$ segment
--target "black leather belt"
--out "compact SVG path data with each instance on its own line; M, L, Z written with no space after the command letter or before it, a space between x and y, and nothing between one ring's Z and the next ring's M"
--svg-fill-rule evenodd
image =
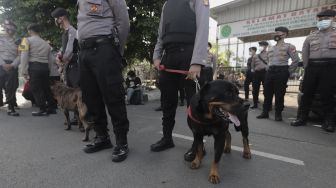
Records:
M82 49L91 49L103 44L113 44L113 36L100 36L98 37L89 38L87 39L81 40L79 44L81 50Z
M5 60L3 61L7 64L12 64L13 62L13 60Z
M255 70L255 73L259 73L266 72L266 69L262 69L258 70Z
M308 66L319 67L332 66L336 66L336 59L334 58L326 58L322 59L309 59Z
M193 49L194 48L194 44L180 43L170 43L172 44L168 44L164 45L164 49L166 53L171 53L180 51L182 52L186 50L187 49L191 49L191 48Z
M279 72L288 71L289 66L270 66L268 70L268 72Z

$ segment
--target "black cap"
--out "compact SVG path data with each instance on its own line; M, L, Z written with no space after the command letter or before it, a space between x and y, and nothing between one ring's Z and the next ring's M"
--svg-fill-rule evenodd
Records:
M28 25L27 29L28 31L32 31L36 33L40 33L40 26L37 24L33 23L33 24Z
M66 9L59 7L55 9L51 14L52 17L54 18L58 18L62 16L68 16L68 13Z
M259 44L261 46L268 46L270 44L266 41L260 41Z
M286 27L279 27L275 28L276 33L277 31L284 32L288 34L289 33L289 29Z
M335 17L336 15L336 11L335 10L327 9L328 10L324 10L317 14L317 17Z
M257 48L255 47L250 47L249 50L257 51Z

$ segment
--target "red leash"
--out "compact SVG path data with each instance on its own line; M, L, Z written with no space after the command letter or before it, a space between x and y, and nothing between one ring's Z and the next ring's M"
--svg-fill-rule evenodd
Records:
M169 69L164 66L165 65L160 65L159 68L160 71L163 71L171 73L175 73L179 74L188 75L189 71L179 70L173 69Z

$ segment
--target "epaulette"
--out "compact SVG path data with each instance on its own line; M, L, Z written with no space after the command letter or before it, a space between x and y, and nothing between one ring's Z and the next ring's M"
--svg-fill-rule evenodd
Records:
M317 30L312 30L310 33L310 35L315 35L319 33L321 31Z

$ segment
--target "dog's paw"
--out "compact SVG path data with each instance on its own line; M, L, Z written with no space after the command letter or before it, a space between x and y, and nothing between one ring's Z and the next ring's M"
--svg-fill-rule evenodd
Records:
M251 159L252 155L251 157L251 152L244 152L243 154L243 158L247 159Z
M192 169L199 169L200 167L200 163L193 161L192 160L190 167Z
M231 148L224 148L224 153L228 154L231 153Z
M218 174L210 174L209 177L209 181L213 184L219 184L220 182L220 178Z

